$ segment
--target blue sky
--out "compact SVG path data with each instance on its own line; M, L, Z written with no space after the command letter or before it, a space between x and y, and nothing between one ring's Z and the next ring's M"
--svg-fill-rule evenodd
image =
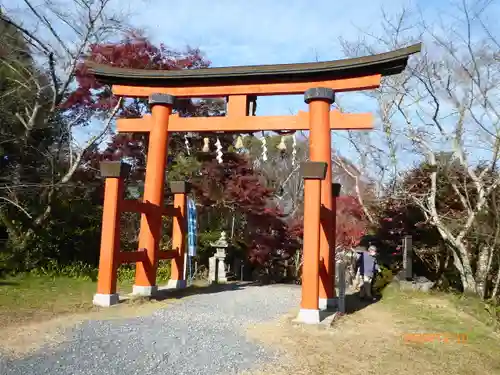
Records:
M332 60L345 57L339 45L339 37L356 39L360 33L358 29L376 29L379 23L377 19L382 6L390 12L396 12L410 2L398 0L359 0L343 1L321 0L316 1L296 0L199 0L168 2L161 0L147 0L145 6L132 17L131 22L139 27L143 27L149 37L156 42L162 42L174 48L182 48L187 45L200 48L212 62L213 66L226 66L291 63ZM278 115L307 109L300 95L292 97L259 98L258 115Z
M144 29L148 37L157 43L161 42L173 48L182 48L187 45L200 48L214 66L228 66L291 63L334 60L346 57L340 45L340 38L356 41L366 31L380 34L382 9L389 14L398 14L402 9L418 7L426 13L431 0L352 0L348 1L318 0L197 0L170 2L162 0L147 0L145 6L131 17L131 23ZM259 97L257 115L284 115L307 109L302 95L286 96ZM368 112L376 110L376 102L359 93L338 94L344 108L352 112ZM345 132L337 131L332 134L332 146L342 154L355 161L360 157L347 144ZM433 4L445 3L439 0Z
M452 27L452 22L444 22L444 26L436 25L436 18L443 13L453 11L449 0L347 0L189 0L180 1L148 0L124 2L120 0L112 0L111 5L117 10L124 8L131 16L126 20L133 26L143 29L148 37L155 43L163 43L175 49L181 49L188 45L200 48L212 62L212 66L224 66L291 63L332 60L345 57L339 42L339 37L355 42L365 31L381 35L382 9L389 15L397 14L403 9L418 9L423 12L427 21L438 30ZM294 96L260 97L258 104L258 115L279 115L295 113L299 110L308 110L301 95ZM346 93L339 96L346 109L353 112L376 111L376 101L358 93ZM0 0L0 4L6 5L10 9L19 7L16 14L23 19L23 0ZM335 132L333 143L344 154L349 155L342 132ZM499 27L493 9L500 9L500 1L494 0L498 4L488 12L496 31ZM43 0L31 0L43 11ZM73 0L50 0L62 4L71 4ZM88 129L82 129L81 139L86 138ZM466 0L468 2L489 0ZM101 128L97 123L92 128ZM459 4L461 0L451 0Z
M182 48L187 45L200 48L211 62L213 66L230 66L308 62L340 59L345 57L339 41L340 37L354 41L363 34L360 30L379 32L382 8L389 13L398 13L405 7L413 7L417 5L424 9L428 1L388 0L353 0L347 1L317 0L313 1L297 0L197 0L170 2L162 0L147 0L146 5L131 18L131 23L144 29L148 37L157 43L161 42L173 48ZM308 110L302 95L286 96L259 97L257 115L276 115L293 114L300 110ZM356 93L340 94L342 104L352 111L361 112L372 111L376 105L375 100L367 100L365 96ZM332 145L342 154L356 160L359 156L349 148L345 139L345 132L333 132L332 137Z

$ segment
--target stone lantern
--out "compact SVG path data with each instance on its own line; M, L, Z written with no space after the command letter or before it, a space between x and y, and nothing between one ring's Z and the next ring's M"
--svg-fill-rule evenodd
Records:
M225 261L227 253L228 243L226 238L226 234L223 230L219 239L215 242L210 244L216 251L214 255L209 260L209 281L216 283L228 281L227 274L227 270L225 265Z

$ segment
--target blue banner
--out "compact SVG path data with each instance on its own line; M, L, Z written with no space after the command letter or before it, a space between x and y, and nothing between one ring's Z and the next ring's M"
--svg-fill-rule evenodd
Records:
M197 215L195 201L188 197L187 204L187 214L188 236L188 256L196 256L197 234Z

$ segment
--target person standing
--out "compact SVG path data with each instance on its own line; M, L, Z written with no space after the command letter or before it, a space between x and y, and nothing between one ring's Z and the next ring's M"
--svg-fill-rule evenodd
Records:
M361 284L360 293L360 297L363 299L374 299L372 292L373 279L376 272L378 272L380 269L376 259L376 246L370 245L367 252L361 252L358 259L358 266Z

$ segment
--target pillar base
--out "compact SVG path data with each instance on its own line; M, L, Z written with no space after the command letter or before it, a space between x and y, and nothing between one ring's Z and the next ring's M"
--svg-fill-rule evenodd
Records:
M296 322L308 324L319 324L321 320L320 317L320 311L315 309L303 309L301 308L298 314L296 319L294 321Z
M119 303L119 295L116 293L112 294L95 294L93 298L93 304L96 306L104 307L108 307Z
M156 286L143 286L133 285L133 289L132 294L138 296L152 296L157 293L158 287Z
M338 303L337 298L319 298L319 309L322 310L329 310L334 309L337 307Z
M186 285L186 280L174 280L170 279L167 284L166 287L168 289L181 289L186 288L187 284Z
M228 279L224 277L225 278L218 278L218 280L210 280L212 284L221 284L228 283L229 280Z

